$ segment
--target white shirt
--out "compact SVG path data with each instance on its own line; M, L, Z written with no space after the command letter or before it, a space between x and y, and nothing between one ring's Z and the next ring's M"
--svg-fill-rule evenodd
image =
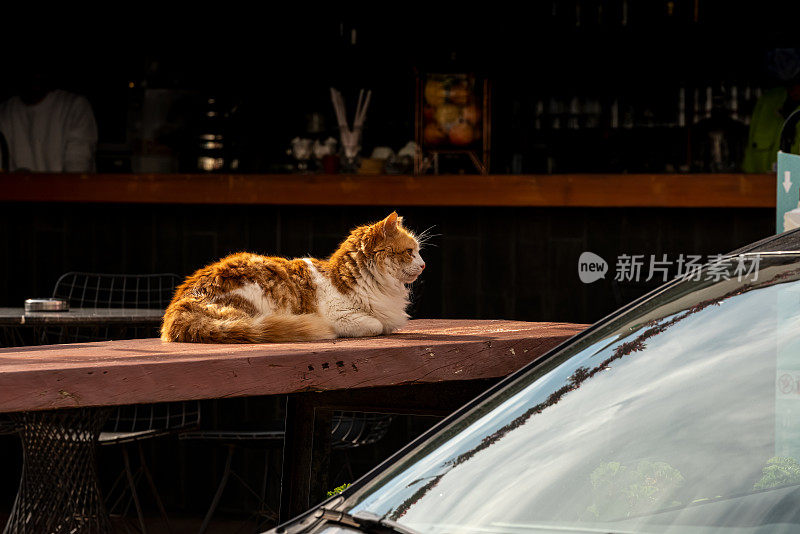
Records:
M63 90L50 91L40 103L28 106L17 95L0 104L0 131L6 138L9 148L10 170L25 169L36 172L91 172L95 169L94 158L97 141L97 127L91 107L86 98Z

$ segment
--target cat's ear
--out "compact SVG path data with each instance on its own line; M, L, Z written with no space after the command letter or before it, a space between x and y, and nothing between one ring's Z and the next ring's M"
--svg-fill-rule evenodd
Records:
M383 233L386 236L390 236L396 233L401 219L394 210L389 216L379 223Z

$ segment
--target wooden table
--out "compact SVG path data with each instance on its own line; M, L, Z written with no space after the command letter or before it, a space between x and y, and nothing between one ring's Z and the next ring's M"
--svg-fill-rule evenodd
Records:
M76 308L61 312L26 312L24 308L0 307L0 326L43 326L47 325L60 326L126 325L159 325L164 313L163 309L138 309L116 308L107 309L87 308Z
M48 343L80 342L98 338L115 339L124 339L134 337L144 337L154 335L161 323L164 309L139 309L117 308L106 309L90 308L75 308L62 312L27 312L21 307L0 307L0 347L15 346Z
M301 512L323 494L330 441L330 413L335 409L404 413L447 414L499 379L513 372L585 328L582 324L498 321L415 320L399 333L381 337L284 344L226 345L166 343L150 339L0 349L0 412L55 411L65 409L200 399L264 395L288 395L283 487L281 494L281 518L286 518Z

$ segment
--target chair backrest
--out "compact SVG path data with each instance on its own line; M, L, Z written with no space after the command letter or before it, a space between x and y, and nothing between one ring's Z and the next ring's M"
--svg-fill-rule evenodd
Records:
M182 432L196 427L200 424L201 413L199 401L179 402L120 406L115 409L104 424L102 432L98 440L100 444L109 444L148 439L155 436Z
M62 275L56 282L52 296L67 299L71 308L100 308L165 309L172 297L175 289L183 279L174 273L149 274L112 274L77 272L69 272ZM123 325L114 327L103 326L63 327L44 327L36 329L35 334L40 344L90 342L114 339L128 339L158 337L160 330L156 327L132 326Z
M392 416L387 414L358 412L346 412L334 411L332 418L331 448L336 449L349 449L371 444L376 442L383 438L387 432L392 421Z
M169 273L138 275L107 274L79 272L68 272L61 276L56 283L52 296L67 299L71 307L94 308L103 308L164 309L169 303L177 286L181 281L181 277L176 274Z

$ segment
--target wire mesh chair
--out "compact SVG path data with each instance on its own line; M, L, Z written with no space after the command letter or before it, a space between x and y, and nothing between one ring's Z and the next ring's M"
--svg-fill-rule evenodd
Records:
M169 531L169 520L145 460L141 441L160 436L179 433L197 427L200 421L200 404L196 401L190 402L166 403L117 407L110 415L98 439L99 445L120 445L124 468L113 484L106 497L108 511L126 517L133 503L141 531L146 533L143 513L136 488L143 475ZM67 299L71 308L96 308L165 309L182 277L171 273L140 275L129 275L69 272L61 276L55 284L52 296ZM47 344L101 341L112 339L132 339L158 336L158 328L151 326L130 326L116 327L98 326L94 327L43 327L38 334L38 342ZM133 444L138 449L139 467L134 471L131 467L129 447Z
M259 422L233 421L229 410L224 414L223 429L200 429L179 434L179 439L221 444L227 448L224 466L213 498L206 513L198 534L204 534L207 530L230 481L236 481L257 503L255 510L251 509L249 520L256 519L256 532L260 532L265 522L277 520L279 514L268 505L266 492L270 474L268 456L270 450L280 450L284 446L285 432L285 421ZM332 417L331 448L339 450L349 450L377 442L385 436L392 421L391 414L333 411ZM246 473L239 473L233 465L237 450L244 448L263 450L265 468L257 488L247 480ZM352 481L353 476L352 469L349 464L349 460L345 455L345 469ZM247 411L247 403L252 399L240 399L239 411Z
M202 534L208 530L214 515L220 507L224 493L230 489L229 501L239 513L245 510L247 516L237 532L253 526L256 532L263 532L260 526L266 522L275 522L279 517L268 489L277 489L277 485L270 487L271 476L280 480L280 468L270 468L280 456L284 441L284 422L280 420L281 403L278 397L247 397L236 399L227 399L223 402L211 401L207 404L203 428L180 434L179 439L199 445L209 445L216 458L216 451L221 449L224 454L224 466L221 473L213 473L217 477L216 490L204 516L202 524L198 532ZM234 482L239 488L233 487Z
M131 308L136 309L165 308L171 300L175 289L182 279L179 275L171 273L136 275L106 274L79 272L69 272L62 275L56 283L53 296L67 299L70 303L80 307L107 308Z
M233 430L223 429L201 429L180 434L179 439L200 441L223 444L227 449L223 470L215 493L198 532L202 534L206 532L230 480L236 480L258 503L249 519L258 519L256 531L268 521L277 519L277 513L267 505L266 491L270 474L268 456L270 450L278 450L284 446L285 424L282 420L269 423L257 423L249 425L230 420L230 415L226 414L225 425ZM392 420L392 415L372 413L334 411L332 418L331 447L338 450L347 450L377 442L386 435ZM265 468L258 488L254 488L244 475L233 468L233 461L237 450L245 447L262 450L265 455ZM352 471L348 462L346 466L352 480ZM246 404L249 399L241 399Z
M250 514L250 520L256 519L256 532L262 531L258 527L266 521L274 521L278 519L278 513L267 504L267 488L270 474L269 465L269 450L278 450L283 446L285 434L282 425L274 425L274 428L266 428L259 430L204 430L183 433L179 435L179 439L186 440L197 440L206 442L223 444L227 450L224 467L216 490L199 530L197 534L204 534L207 530L221 500L229 481L233 478L252 497L256 500L257 506ZM236 451L243 447L248 447L260 449L264 452L264 470L258 488L254 488L241 473L237 472L233 467L233 461Z
M30 344L29 342L26 343L25 337L18 327L12 326L2 326L0 329L0 347L15 347L24 346Z
M12 419L17 423L24 456L23 471L15 502L3 533L10 534L39 532L58 533L77 532L95 534L110 532L110 526L98 486L94 453L95 442L109 410L101 409L78 408L52 411L24 412L12 414Z
M70 307L111 309L116 308L141 309L165 309L169 303L176 287L182 280L180 276L170 273L139 275L128 275L75 272L69 272L62 275L56 282L52 297L67 299ZM39 331L40 342L51 343L69 343L99 341L113 339L131 339L158 336L158 328L149 326L95 326L91 327L43 327Z
M332 416L332 449L350 449L375 443L385 436L392 421L392 415L377 413L335 411Z
M342 451L342 464L333 480L346 480L351 481L355 478L350 460L349 451L356 448L376 443L384 437L388 431L393 420L392 415L379 413L355 412L333 411L332 418L331 449Z
M167 528L171 531L171 527L166 510L157 490L152 474L147 465L142 445L144 440L166 435L183 432L198 426L200 421L200 410L198 402L176 402L141 405L122 406L114 410L106 422L97 440L100 445L121 445L124 468L114 481L106 495L107 507L111 513L118 512L123 517L127 516L132 503L135 509L141 531L146 532L143 512L138 493L136 489L142 477L144 477ZM138 454L139 464L136 470L132 470L128 444L135 445Z

